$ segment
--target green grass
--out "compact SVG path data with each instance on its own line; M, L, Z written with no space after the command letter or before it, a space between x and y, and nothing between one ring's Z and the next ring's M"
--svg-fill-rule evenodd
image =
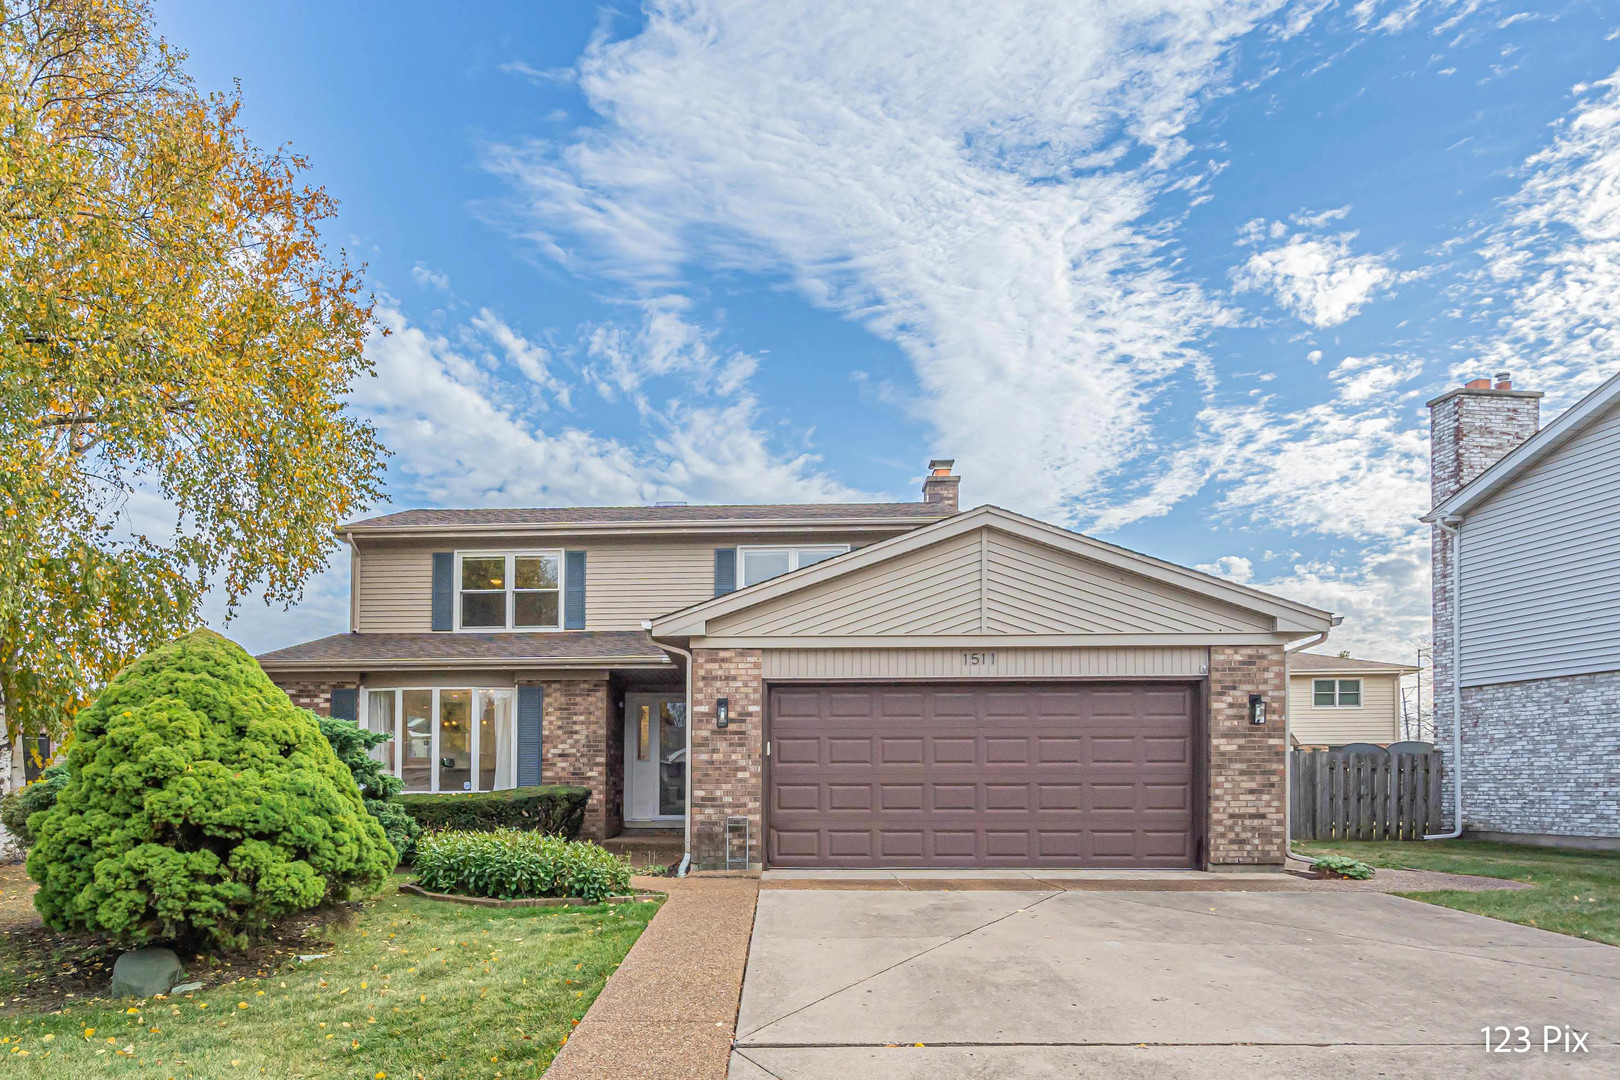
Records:
M1620 945L1620 854L1461 840L1423 842L1296 842L1295 851L1305 855L1336 853L1352 856L1375 867L1408 868L1511 879L1535 884L1535 890L1488 892L1445 891L1405 894L1422 901L1614 945Z
M352 926L330 930L332 956L169 1000L84 1002L52 1013L0 1015L0 1047L7 1077L76 1080L91 1078L283 1077L290 1078L539 1077L655 912L658 902L579 908L489 909L422 900L393 892L365 905Z

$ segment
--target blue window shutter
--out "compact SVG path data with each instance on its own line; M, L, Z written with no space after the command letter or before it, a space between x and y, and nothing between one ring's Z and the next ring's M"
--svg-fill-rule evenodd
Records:
M584 630L586 623L586 552L582 550L565 552L565 563L564 630Z
M524 685L517 688L517 740L516 781L519 786L535 786L541 783L542 714L543 688L536 685Z
M714 553L714 595L719 596L736 591L737 550L733 548L717 548Z
M340 719L358 723L358 689L346 687L334 687L331 692L330 717L334 719Z
M453 626L454 582L454 553L433 553L432 558L433 571L432 588L432 606L431 629L435 631L451 631Z

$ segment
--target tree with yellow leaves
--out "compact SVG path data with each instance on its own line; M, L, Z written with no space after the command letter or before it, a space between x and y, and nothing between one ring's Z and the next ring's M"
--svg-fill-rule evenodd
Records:
M380 493L383 451L371 426L347 413L343 401L356 379L370 372L362 344L375 325L358 270L326 254L317 226L335 212L327 193L302 182L303 157L254 147L238 124L239 95L201 95L183 70L184 56L156 37L147 0L0 0L0 485L0 693L10 737L19 731L59 731L86 697L134 656L196 625L203 595L217 587L231 610L249 593L291 604L334 549L333 526Z

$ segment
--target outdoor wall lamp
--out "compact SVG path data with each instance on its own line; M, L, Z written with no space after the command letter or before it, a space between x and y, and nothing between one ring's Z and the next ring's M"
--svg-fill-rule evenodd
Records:
M718 698L716 704L716 709L717 727L724 728L728 726L729 720L729 698Z
M1260 725L1266 723L1266 709L1263 695L1258 693L1251 693L1248 698L1248 712L1250 724Z

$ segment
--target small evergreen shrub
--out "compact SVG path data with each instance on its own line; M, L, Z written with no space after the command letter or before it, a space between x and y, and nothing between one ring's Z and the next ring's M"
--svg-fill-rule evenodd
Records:
M33 837L27 827L28 820L34 814L48 809L53 806L68 777L68 767L64 761L47 767L41 772L36 780L0 799L0 823L24 848L33 844Z
M366 812L359 789L308 711L296 707L244 650L206 629L155 650L120 672L93 703L77 715L66 780L53 807L32 816L28 825L35 838L26 869L39 886L34 904L47 924L58 930L98 932L128 945L171 940L185 949L239 947L283 915L372 892L385 881L397 859L380 825Z
M396 800L404 782L384 770L383 763L371 757L369 752L372 748L390 740L391 736L362 728L352 721L322 717L312 713L338 758L350 771L362 794L366 810L378 821L400 861L409 861L422 828Z
M468 794L451 793L437 794L410 793L399 796L397 802L426 830L454 830L485 831L502 828L534 831L574 839L580 831L589 794L587 788L568 786L537 786Z
M1349 856L1335 855L1327 855L1315 859L1311 864L1312 869L1326 876L1362 880L1373 877L1373 869L1368 865Z
M502 828L491 831L448 831L426 834L419 840L414 862L417 884L428 891L504 899L551 897L576 897L595 902L630 892L630 862L590 842L573 841L534 831Z

